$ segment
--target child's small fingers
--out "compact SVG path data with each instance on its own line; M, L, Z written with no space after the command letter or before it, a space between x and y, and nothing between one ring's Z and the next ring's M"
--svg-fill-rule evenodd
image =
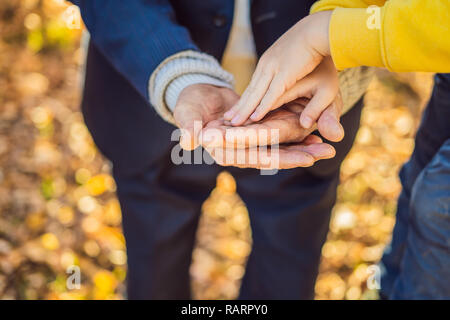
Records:
M268 105L262 106L264 105L259 105L253 113L251 114L250 119L253 121L258 121L262 119L267 113L273 109L272 106Z
M311 90L313 86L313 81L311 81L307 78L304 78L298 81L297 81L295 85L290 88L284 93L282 95L273 105L273 109L281 106L297 99L301 97L309 97L310 95Z
M305 128L310 128L318 119L320 115L327 106L332 102L334 97L332 93L326 90L319 90L311 99L305 108L300 117L300 121L301 125Z
M245 122L253 111L254 111L264 95L272 80L272 73L266 73L268 72L260 74L262 75L257 78L255 78L254 82L250 84L239 101L236 106L233 107L234 111L234 114L231 120L232 125L240 125Z
M279 75L274 78L259 105L251 116L252 121L258 121L262 119L269 111L273 109L273 104L281 97L284 92L286 87L284 79L283 80L284 76Z
M243 103L249 99L249 97L254 90L255 85L259 80L260 75L261 77L261 69L257 67L251 79L249 84L246 89L241 96L237 103L229 110L224 114L224 119L230 121L232 120L236 113L241 107Z

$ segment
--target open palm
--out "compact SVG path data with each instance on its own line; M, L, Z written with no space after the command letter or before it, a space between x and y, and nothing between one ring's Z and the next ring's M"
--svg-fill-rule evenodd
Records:
M279 154L279 165L278 169L311 166L317 160L334 157L335 152L333 147L325 143L318 137L310 134L313 129L304 129L299 124L299 116L305 105L300 101L293 102L268 114L265 118L258 122L246 123L239 127L233 127L223 117L224 113L232 107L240 97L230 89L201 84L189 86L181 93L174 111L174 116L177 124L182 130L180 141L181 146L188 151L202 145L220 165L256 168L264 168L265 159L260 154L257 149L261 146L277 144L276 150ZM258 161L239 163L232 161L227 161L230 157L220 157L224 154L234 153L239 157L255 157Z

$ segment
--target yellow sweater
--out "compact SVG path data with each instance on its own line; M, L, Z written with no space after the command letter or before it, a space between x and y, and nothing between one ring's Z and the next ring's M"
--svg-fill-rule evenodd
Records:
M413 71L450 72L450 0L320 0L312 6L311 13L328 10L334 10L330 23L329 31L331 53L337 68L341 69L359 66L368 66L385 67L392 71Z

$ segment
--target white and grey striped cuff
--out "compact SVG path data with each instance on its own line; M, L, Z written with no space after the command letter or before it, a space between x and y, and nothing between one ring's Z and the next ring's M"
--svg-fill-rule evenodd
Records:
M203 83L232 88L234 84L234 80L232 75L223 69L215 58L206 54L193 51L183 51L164 60L152 74L149 83L149 91L150 101L162 118L169 122L174 123L172 112L175 107L179 95L183 89L190 85L198 83Z
M166 90L165 97L165 101L168 108L173 112L177 101L179 96L183 89L193 84L208 84L216 86L223 87L233 88L232 84L223 80L204 74L196 73L191 74L185 74L177 78L171 82L168 86Z

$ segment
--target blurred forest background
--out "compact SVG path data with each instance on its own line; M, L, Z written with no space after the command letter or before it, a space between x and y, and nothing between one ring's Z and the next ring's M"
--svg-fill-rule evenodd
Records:
M61 0L7 0L0 2L0 299L123 299L125 293L126 261L125 243L121 230L121 215L109 164L97 151L85 126L79 108L84 52L79 48L82 31L76 9ZM328 240L323 249L323 256L316 288L316 299L375 299L376 292L368 289L366 283L371 265L378 261L394 226L396 199L401 188L397 176L399 168L412 152L414 137L422 109L429 95L432 82L431 74L395 74L379 71L368 92L357 142L343 165L337 203L333 213ZM228 299L236 297L244 270L245 260L251 249L251 235L246 207L235 193L235 181L224 171L217 179L217 186L205 203L191 272L195 297L206 299ZM71 290L66 289L67 268L72 265L81 266L81 289Z

